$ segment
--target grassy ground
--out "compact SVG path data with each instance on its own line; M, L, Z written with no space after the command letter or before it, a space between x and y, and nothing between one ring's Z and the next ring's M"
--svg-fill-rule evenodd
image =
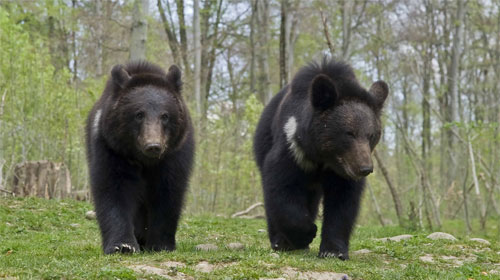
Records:
M84 219L85 211L93 209L89 203L70 201L50 201L39 199L0 198L0 278L93 279L157 279L163 276L178 279L234 279L285 278L315 278L327 276L326 272L336 272L348 274L351 279L500 279L500 244L491 238L491 246L481 245L461 236L456 236L459 241L432 241L426 238L427 232L410 232L397 227L357 227L351 244L351 260L321 259L316 257L319 245L319 238L315 239L309 251L285 252L275 253L270 250L266 233L258 230L266 228L264 220L233 219L209 216L183 217L177 236L178 250L170 253L143 253L132 255L103 256L96 222ZM400 242L384 242L373 239L407 233L415 235L412 239ZM218 251L204 252L195 250L195 246L202 243L212 243L219 247ZM247 247L243 250L230 250L224 247L231 242L240 242ZM208 273L200 271L200 263L212 268ZM372 253L356 254L352 252L361 249L369 249ZM433 257L432 263L420 260L422 256ZM145 273L138 268L145 268Z

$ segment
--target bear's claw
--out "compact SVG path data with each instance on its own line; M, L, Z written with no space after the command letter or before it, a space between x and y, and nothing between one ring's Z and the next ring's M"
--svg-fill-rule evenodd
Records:
M338 258L342 260L346 260L349 258L348 255L349 254L331 252L332 251L325 251L323 252L319 252L318 257L323 258Z
M122 253L126 254L131 253L129 254L134 253L136 252L136 248L129 244L123 243L117 246L114 246L114 253Z

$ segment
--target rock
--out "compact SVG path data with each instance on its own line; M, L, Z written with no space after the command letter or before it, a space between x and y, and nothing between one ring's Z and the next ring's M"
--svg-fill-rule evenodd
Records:
M215 270L215 265L213 265L207 262L204 261L199 263L195 266L195 270L200 271L198 272L208 273L213 272L211 271Z
M195 247L197 249L195 250L204 251L214 251L218 249L218 247L216 245L212 244L200 244Z
M280 257L279 254L275 253L271 253L270 256L274 258L279 258Z
M435 232L431 234L426 237L433 240L449 240L456 241L457 239L452 235L447 233L439 232Z
M351 253L355 255L360 254L367 254L372 253L372 251L368 249L359 249L361 250L354 251Z
M85 218L89 220L94 220L96 219L96 215L95 211L94 211L90 210L92 211L87 211L85 215Z
M472 241L483 244L484 245L490 246L492 244L489 241L481 238L471 238L470 241Z
M233 250L242 250L246 247L244 245L238 242L233 242L235 243L229 243L227 246L228 249Z
M264 229L260 229L259 228L258 233L264 233L267 231Z
M432 263L434 263L434 260L432 255L431 254L427 254L418 258L423 262Z
M400 242L400 241L409 239L413 238L413 235L403 234L405 235L392 236L394 237L381 238L377 239L377 240L385 242L387 241Z

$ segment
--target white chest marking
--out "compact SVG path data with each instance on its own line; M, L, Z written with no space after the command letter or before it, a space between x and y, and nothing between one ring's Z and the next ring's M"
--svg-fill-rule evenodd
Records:
M96 113L93 120L92 125L92 134L94 137L98 134L99 130L99 124L102 112L100 108Z
M305 158L304 151L299 147L297 142L295 136L297 129L297 122L295 117L291 116L285 124L284 127L284 132L286 136L287 142L289 144L289 148L297 164L302 168L307 171L309 171L315 168L315 164L309 160Z

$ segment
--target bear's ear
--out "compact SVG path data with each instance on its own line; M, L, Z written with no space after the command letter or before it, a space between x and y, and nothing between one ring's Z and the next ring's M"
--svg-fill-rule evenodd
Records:
M120 88L123 88L127 82L131 79L131 77L127 71L125 69L124 65L120 64L114 66L111 72L113 82L116 85Z
M388 95L389 91L388 86L384 81L380 80L371 85L369 91L375 98L377 102L377 107L382 108L385 101Z
M333 81L327 76L323 74L318 74L313 80L311 84L311 101L313 106L317 109L324 110L329 108L333 106L338 96L337 90Z
M177 65L171 65L169 69L167 74L166 75L166 80L167 80L169 84L171 84L176 92L180 93L182 88L182 84L181 75L182 77L181 71Z

